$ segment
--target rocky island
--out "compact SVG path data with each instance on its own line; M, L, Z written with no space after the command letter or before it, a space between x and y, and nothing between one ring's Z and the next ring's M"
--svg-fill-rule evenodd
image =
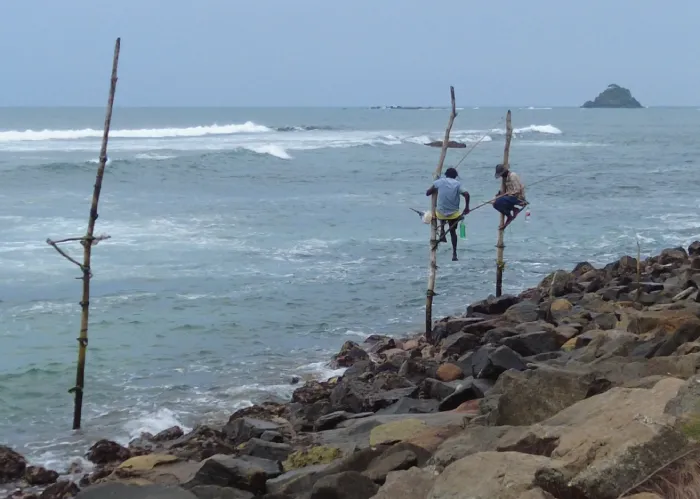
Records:
M587 101L580 107L585 108L644 108L632 95L629 89L623 88L616 84L611 84L592 101Z
M312 380L297 388L289 403L269 401L236 412L218 425L202 425L185 434L178 426L155 435L143 434L126 447L105 439L95 443L85 455L95 468L54 471L31 465L15 451L0 444L0 485L11 491L10 499L44 499L157 499L431 499L454 498L495 499L658 499L694 496L700 485L700 255L700 241L685 248L670 248L642 261L626 255L601 268L582 261L570 271L558 270L519 295L492 296L469 305L463 313L436 321L432 344L421 335L371 336L362 344L347 341L329 363L334 368L345 368L344 375L327 380Z

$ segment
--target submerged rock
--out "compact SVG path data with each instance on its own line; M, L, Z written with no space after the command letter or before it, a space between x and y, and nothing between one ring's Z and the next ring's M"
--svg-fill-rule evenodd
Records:
M592 101L587 101L581 106L584 108L641 108L643 107L632 95L629 89L623 88L616 84L611 84Z
M447 147L450 148L466 148L466 144L464 143L450 140L448 143ZM426 146L435 147L442 147L443 145L443 141L433 141L425 144Z

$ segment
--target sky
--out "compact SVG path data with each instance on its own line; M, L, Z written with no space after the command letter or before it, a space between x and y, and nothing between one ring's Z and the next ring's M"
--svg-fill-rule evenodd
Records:
M123 106L289 106L448 105L450 84L455 86L459 105L577 106L596 95L612 82L628 88L643 105L700 105L700 48L696 23L700 16L700 0L675 0L665 5L657 0L480 0L175 0L0 0L0 106L103 106L106 100L115 37L123 39L119 70L118 103Z

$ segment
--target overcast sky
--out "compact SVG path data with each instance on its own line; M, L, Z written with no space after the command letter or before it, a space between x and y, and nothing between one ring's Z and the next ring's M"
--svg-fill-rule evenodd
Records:
M629 88L644 105L700 105L700 42L696 25L700 17L700 0L674 0L665 4L657 0L480 0L99 0L0 0L0 105L105 105L114 39L122 36L118 103L133 106L355 106L393 104L414 105L445 105L449 84L455 85L460 105L578 105L595 96L612 82Z

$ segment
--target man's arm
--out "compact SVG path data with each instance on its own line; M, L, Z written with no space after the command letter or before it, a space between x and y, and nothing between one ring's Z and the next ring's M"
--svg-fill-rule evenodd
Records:
M432 186L427 190L426 195L426 196L430 196L437 192L437 188L434 186Z

